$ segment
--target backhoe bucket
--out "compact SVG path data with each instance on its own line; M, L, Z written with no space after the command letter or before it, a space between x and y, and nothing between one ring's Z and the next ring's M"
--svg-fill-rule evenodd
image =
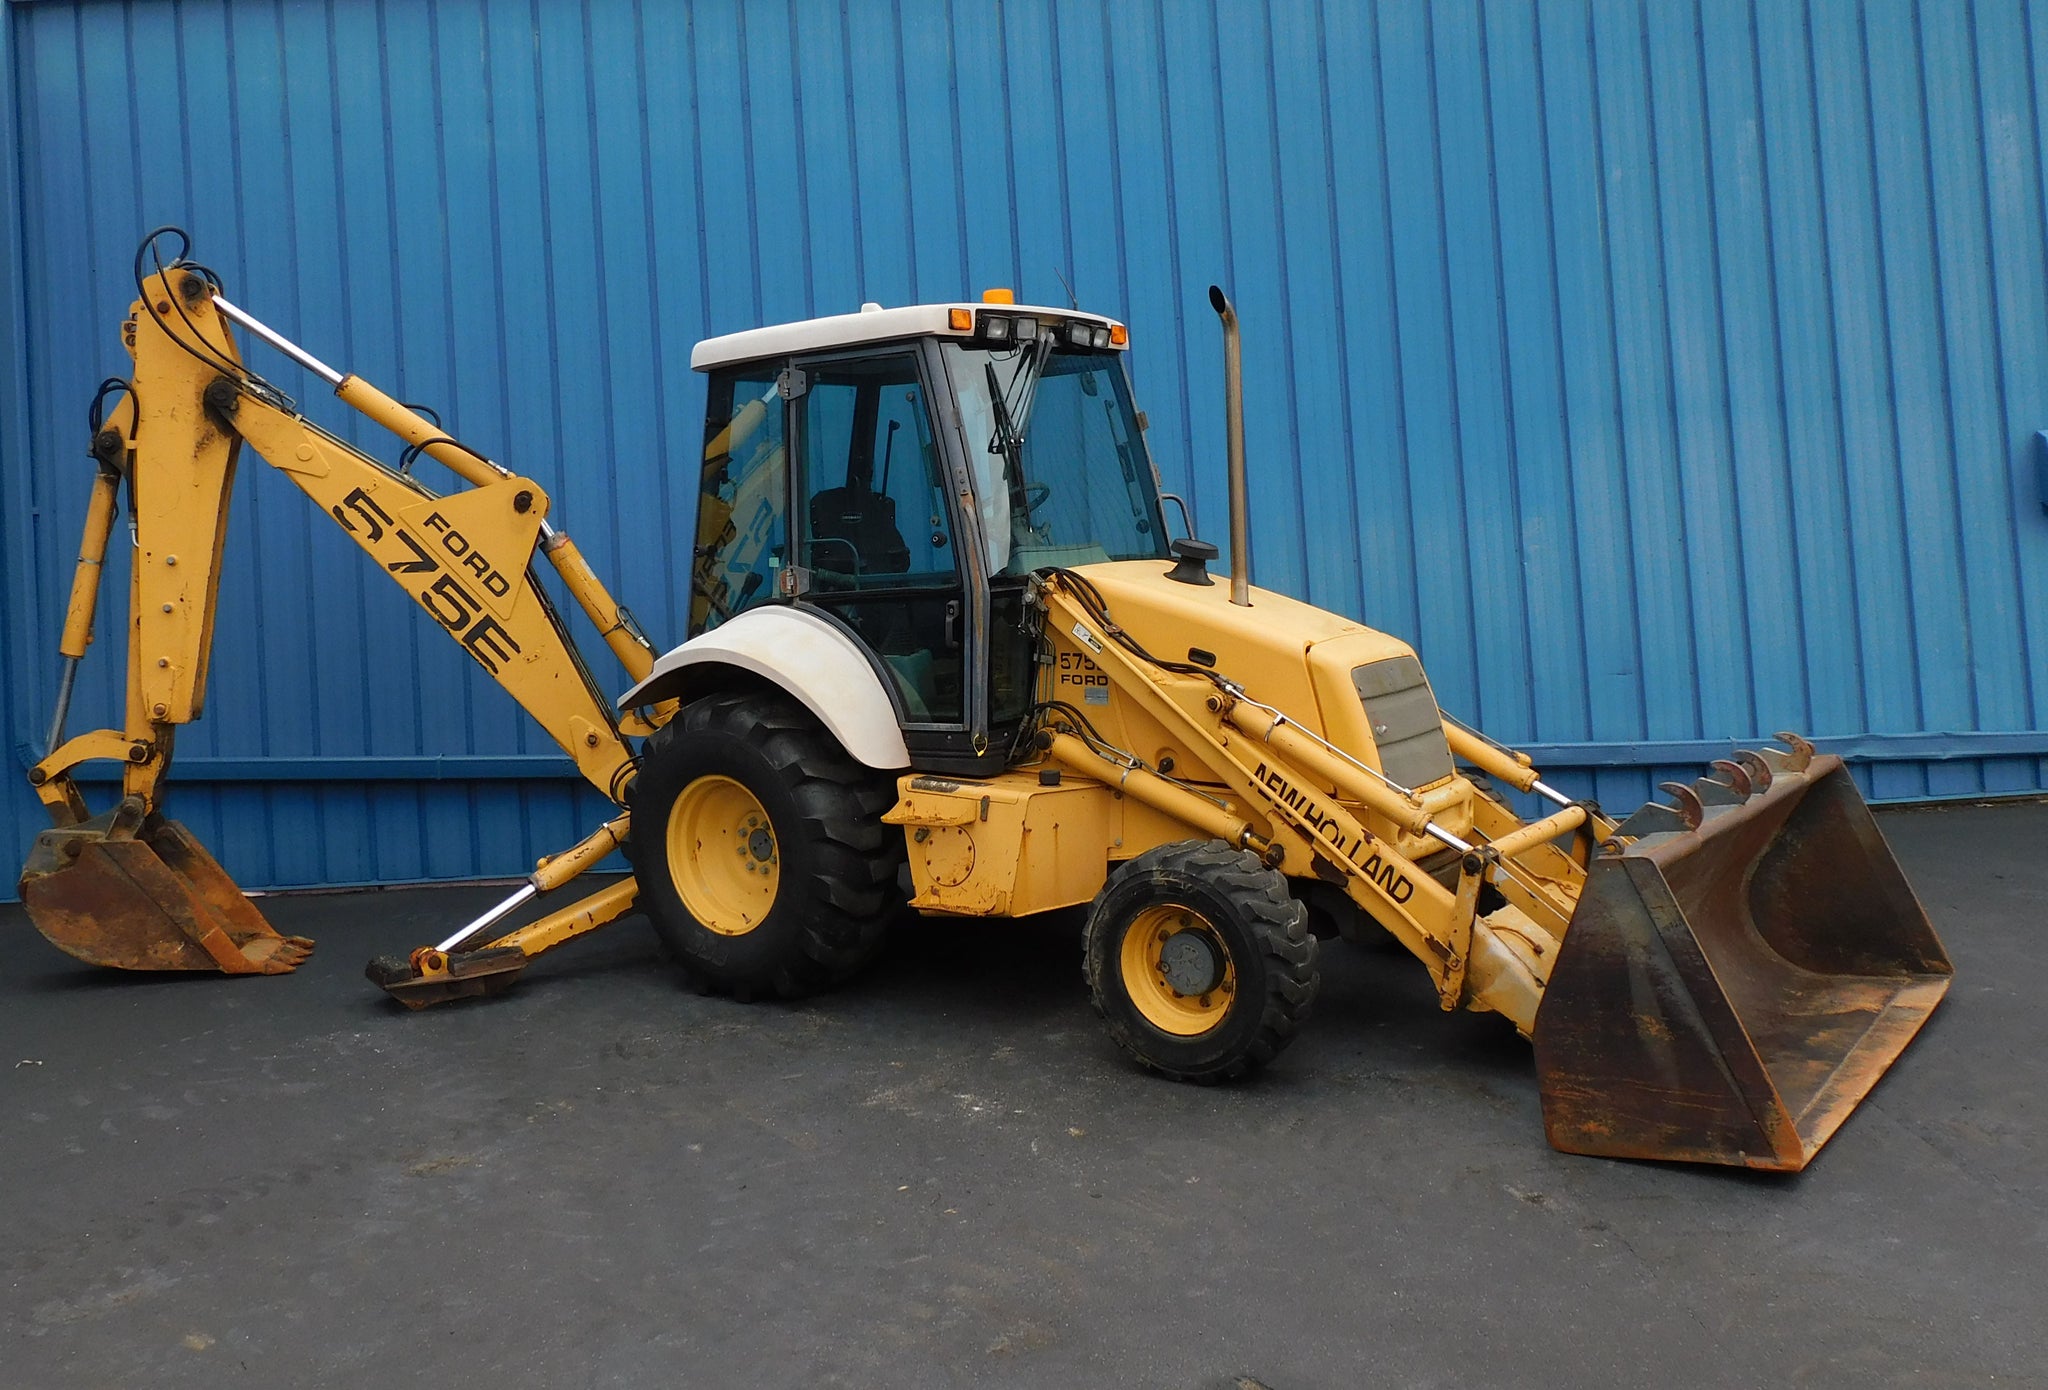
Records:
M310 939L281 936L188 831L177 822L140 816L138 804L125 804L82 823L43 832L36 840L18 886L32 923L55 945L80 960L97 965L136 970L218 970L229 974L282 973L295 969L312 951Z
M1724 784L1702 782L1709 805L1678 787L1694 827L1658 831L1594 860L1539 1009L1533 1038L1548 1137L1559 1150L1593 1155L1704 1162L1783 1171L1800 1171L1877 1082L1947 991L1952 965L1840 758L1815 756L1803 746L1751 795L1729 795Z

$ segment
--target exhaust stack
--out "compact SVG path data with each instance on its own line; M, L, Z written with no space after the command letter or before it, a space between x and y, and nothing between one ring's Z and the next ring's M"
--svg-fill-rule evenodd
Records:
M1248 528L1248 506L1244 446L1240 343L1237 317L1230 301L1218 285L1209 287L1210 302L1220 318L1224 336L1231 587L1231 603L1250 607L1249 586L1250 550Z

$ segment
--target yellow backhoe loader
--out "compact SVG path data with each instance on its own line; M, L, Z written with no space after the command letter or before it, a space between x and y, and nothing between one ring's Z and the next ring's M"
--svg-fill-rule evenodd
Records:
M1110 1033L1144 1067L1196 1083L1244 1076L1287 1046L1317 995L1319 938L1392 936L1424 966L1444 1008L1497 1012L1533 1042L1550 1142L1564 1151L1799 1170L1899 1055L1948 987L1946 955L1842 763L1785 733L1619 821L1550 787L1528 760L1442 713L1413 650L1398 639L1250 584L1235 312L1211 290L1225 332L1232 554L1226 583L1208 573L1217 547L1170 533L1125 368L1126 326L1093 313L983 301L852 312L702 342L691 365L709 375L687 641L659 656L550 519L547 494L357 377L335 371L234 305L202 266L157 255L169 231L145 241L124 338L135 366L92 442L98 469L62 649L67 664L49 753L30 774L56 825L38 839L20 883L33 922L63 950L104 966L278 973L300 964L312 943L279 935L160 803L175 730L201 713L229 482L244 442L306 492L547 730L620 813L576 846L543 861L515 895L435 945L371 962L370 978L411 1007L503 988L538 953L640 908L694 985L742 997L795 996L839 981L871 958L892 915L1015 916L1086 905L1085 978ZM125 727L62 739L72 675L90 640L97 578L123 482L135 519ZM355 408L471 486L443 497L324 431L242 362L232 326L292 357ZM536 554L552 565L633 682L615 703L600 692L537 577ZM623 846L634 875L508 933L506 919ZM95 816L72 775L91 758L123 762L122 799ZM1524 820L1510 791L1549 808Z

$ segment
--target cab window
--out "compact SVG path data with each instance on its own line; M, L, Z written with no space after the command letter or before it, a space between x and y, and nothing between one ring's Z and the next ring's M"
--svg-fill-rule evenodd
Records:
M1022 575L1042 567L1166 556L1166 544L1154 476L1142 442L1120 357L1116 353L1035 347L984 348L949 340L942 349L959 405L969 466L973 469L990 574ZM1021 438L1014 449L1005 446L1005 421Z
M696 636L746 609L776 598L778 574L786 562L788 469L784 444L784 408L777 389L777 368L770 364L716 373L710 378L693 564L689 635Z

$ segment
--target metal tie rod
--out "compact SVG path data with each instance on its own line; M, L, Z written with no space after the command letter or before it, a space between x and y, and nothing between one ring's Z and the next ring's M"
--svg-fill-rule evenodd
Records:
M344 379L344 375L216 293L213 297L213 303L220 312L250 332L337 388Z
M529 881L504 900L438 944L434 949L446 953L461 952L521 906L537 896L539 889Z

